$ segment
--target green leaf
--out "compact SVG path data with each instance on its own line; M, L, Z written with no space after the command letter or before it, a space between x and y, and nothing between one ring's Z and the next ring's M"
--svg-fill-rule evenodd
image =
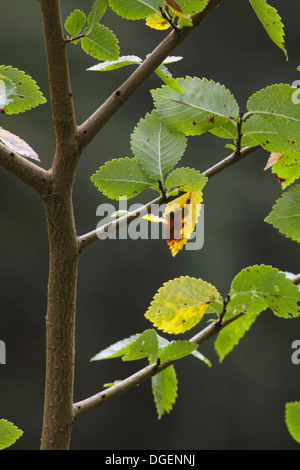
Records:
M83 50L88 54L99 60L117 60L119 57L119 50L118 41L116 37L111 30L104 26L105 25L96 24L93 29L93 31L86 36L81 39L81 45Z
M187 15L191 15L200 12L204 10L208 3L208 0L180 0L180 4L184 13Z
M261 145L266 151L270 152L274 152L281 153L285 151L291 151L291 146L290 142L286 142L282 136L276 131L271 122L258 115L253 115L243 123L242 132L243 133L242 140L242 146L252 146Z
M180 359L190 354L195 350L197 349L198 345L194 344L189 341L184 340L182 341L174 341L165 346L161 349L159 353L159 357L161 361L167 360L171 360L171 361Z
M90 71L108 71L115 70L128 65L137 65L141 63L142 59L136 56L132 55L127 55L129 56L121 56L118 60L112 61L108 61L102 62L91 67L86 70Z
M281 198L277 200L274 206L272 211L265 220L268 223L272 225L279 230L279 232L287 237L292 239L293 241L300 242L300 210L299 212L300 204L300 184L295 185L285 192Z
M163 124L154 110L152 113L146 115L144 119L141 119L135 128L131 136L131 149L138 162L151 179L164 181L163 176L167 171L172 169L180 159L184 153L187 142L186 138L181 134L169 128Z
M16 442L22 435L23 431L19 429L12 423L4 419L0 419L0 450L2 450L10 446Z
M92 8L88 17L88 25L90 29L90 31L94 31L94 26L100 21L106 10L108 6L108 0L94 0Z
M156 74L160 77L163 82L175 91L183 95L184 91L183 87L179 84L178 79L174 79L171 74L166 67L163 64L155 70Z
M130 198L135 196L144 190L151 187L153 188L154 183L142 170L135 159L131 159L127 157L126 158L116 159L109 161L96 172L91 178L91 180L100 192L112 199L118 199L121 197L125 197Z
M211 303L219 299L219 294L215 287L201 279L191 278L187 276L174 279L165 283L158 291L155 295L151 305L144 316L153 323L153 325L168 333L182 333L190 329L198 323L202 318L206 310Z
M292 280L288 279L285 274L270 266L261 265L261 266L256 265L244 269L235 277L232 283L230 293L230 300L228 304L225 319L231 319L242 313L244 314L235 320L224 328L219 334L215 343L215 348L218 354L220 361L231 351L249 329L260 313L269 307L275 315L285 318L295 317L299 316L300 310L298 304L300 301L300 293L297 287L293 284Z
M237 134L237 125L234 121L239 116L239 108L234 98L229 91L223 86L212 81L205 79L186 77L177 80L184 90L183 94L177 92L167 86L151 91L159 116L167 125L186 135L197 135L225 126L230 126L235 129L231 132Z
M220 331L215 342L215 349L218 355L220 362L222 362L226 355L238 344L240 340L250 328L255 321L259 313L254 314L249 314L247 313L237 319Z
M203 362L209 367L213 366L212 365L210 360L206 358L203 354L196 350L191 353L191 355L192 355L199 360Z
M128 346L137 339L140 335L140 333L139 333L126 338L121 340L115 343L96 354L95 356L90 359L90 361L97 361L107 359L116 358L124 355L128 349Z
M159 0L109 0L109 4L113 11L122 17L126 19L135 20L139 19L143 19L155 13L160 13L159 6L163 3Z
M272 173L276 175L279 179L283 189L284 189L291 184L297 179L300 178L300 152L291 152L293 153L283 154L279 161L275 163L272 167Z
M199 360L203 362L209 367L211 367L212 364L211 363L205 356L198 351L197 350L193 350L190 354ZM165 338L157 334L157 335L159 346L161 349L174 342L171 342ZM176 342L180 343L180 341L178 341Z
M249 112L244 117L250 114L254 114L266 121L265 123L260 119L249 124L245 123L245 127L242 131L251 134L251 126L249 131L249 126L254 125L254 130L261 126L260 131L256 132L254 136L256 141L266 149L270 151L282 153L290 151L294 152L300 150L300 105L294 104L293 95L296 88L286 84L275 84L257 92L249 98L247 105Z
M300 444L300 401L296 402L294 402L286 403L285 408L285 419L288 430L294 440Z
M46 101L35 81L29 76L24 73L24 72L10 66L1 65L0 68L0 101L4 102L3 97L7 103L0 111L5 114L17 114L35 107L46 102ZM11 93L7 96L7 91Z
M200 171L190 168L178 168L169 173L166 182L166 189L169 190L177 188L182 191L188 192L192 192L202 190L208 180L208 178L203 175Z
M123 361L129 361L136 360L148 357L152 359L157 357L158 351L158 340L156 331L152 329L144 331L136 340L129 345L125 355L122 357Z
M75 9L74 11L70 13L64 24L64 26L67 32L73 37L79 35L82 29L86 22L86 16L84 12L78 9Z
M264 0L250 0L250 3L263 26L266 31L271 39L284 53L287 59L288 59L284 41L284 27L281 21L281 18L278 13L276 9L272 7Z
M272 310L274 314L280 317L285 318L295 317L299 316L300 310L298 304L300 301L300 294L298 288L293 284L292 280L286 278L285 274L270 266L260 265L255 265L243 269L234 279L231 286L230 295L230 300L227 306L227 312L224 318L230 318L241 312L246 312L246 315L259 313L268 308Z
M177 382L176 373L173 365L172 365L152 377L151 381L153 394L158 416L159 420L163 415L163 414L168 413L172 410L174 404L177 396Z

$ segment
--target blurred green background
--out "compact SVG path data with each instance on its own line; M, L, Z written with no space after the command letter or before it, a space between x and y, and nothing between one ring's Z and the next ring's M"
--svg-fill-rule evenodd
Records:
M122 363L120 359L90 363L90 358L111 343L152 326L143 316L154 294L165 281L183 275L199 277L215 285L225 296L234 276L245 266L265 263L286 271L299 272L299 247L263 221L282 191L280 186L270 171L263 171L268 155L262 150L210 180L205 189L205 244L201 251L182 251L173 259L165 242L160 240L114 241L98 242L85 249L80 260L76 338L75 402L98 392L104 383L123 378L139 369L145 363ZM291 343L300 336L299 320L281 320L266 310L236 349L219 365L212 339L200 349L214 363L210 369L190 356L176 365L179 384L177 401L171 413L157 421L150 383L146 383L80 419L74 427L71 449L204 449L298 449L287 432L284 421L284 403L299 400L299 368L291 363ZM1 365L0 417L10 420L25 431L23 437L15 444L14 449L38 449L41 433L45 363L45 324L48 268L48 242L42 202L34 192L1 168L0 250L1 340L5 341L7 349L7 365ZM300 78L296 68L300 64L299 2L269 0L280 13L286 28L286 42L290 60L286 62L283 52L272 43L254 14L248 0L224 0L221 6L213 12L175 53L185 59L169 67L175 77L186 75L204 77L220 82L231 90L243 110L250 94L273 83L290 83ZM55 146L51 117L45 55L39 5L36 0L1 2L1 64L11 65L25 71L35 79L48 100L47 104L17 116L1 116L0 125L23 138L39 153L42 166L50 168ZM106 160L131 156L129 137L139 119L153 108L149 89L162 86L157 76L153 76L111 120L83 154L74 188L74 206L78 235L94 229L99 221L96 211L98 204L109 201L94 188L89 178ZM78 124L83 122L128 76L134 68L102 74L85 70L98 62L74 45L67 45ZM127 22L108 10L102 21L119 37L121 55L134 54L144 57L154 49L167 33L150 30L143 21ZM221 140L211 135L189 138L184 164L204 171L230 153ZM63 0L62 5L63 19L76 7L88 12L93 2ZM131 203L151 200L155 194L147 192Z

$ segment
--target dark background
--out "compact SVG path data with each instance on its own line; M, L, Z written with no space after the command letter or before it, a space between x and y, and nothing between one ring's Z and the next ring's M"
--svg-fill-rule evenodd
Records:
M84 251L80 260L76 337L75 402L99 391L104 383L126 377L145 363L122 363L120 359L90 363L90 358L102 349L123 338L152 326L143 316L156 291L166 281L182 275L199 277L215 285L224 296L228 291L233 277L245 266L265 263L286 271L299 272L299 247L263 221L282 191L280 186L270 171L263 171L268 155L262 150L210 180L205 189L205 244L201 251L182 251L173 259L164 241L108 241L95 243ZM179 384L177 401L172 412L158 421L149 382L81 418L74 428L71 449L205 449L297 449L284 424L284 406L287 401L299 400L299 367L291 363L291 343L300 336L299 319L283 320L266 311L230 355L219 365L212 338L200 349L214 363L210 369L192 357L182 360L176 367ZM45 324L48 266L48 242L42 203L36 193L0 168L0 227L1 324L0 337L7 346L7 365L1 365L0 416L12 421L24 431L23 437L15 444L14 449L38 449L41 434L45 359ZM290 83L300 78L296 68L300 62L299 26L300 4L292 0L270 2L281 14L286 30L286 42L290 60L286 62L283 52L269 39L247 0L224 0L221 6L213 12L174 54L183 56L184 60L169 67L175 77L189 75L209 78L224 84L234 94L242 109L246 109L247 98L256 91L273 83ZM39 6L36 0L1 2L1 63L19 68L35 78L49 102L29 112L15 116L1 116L0 125L23 138L37 151L45 168L50 168L55 147L47 79L47 71ZM161 86L159 79L154 75L117 114L87 149L81 161L74 189L74 206L78 235L94 229L99 220L95 210L100 203L109 201L94 188L89 178L107 159L131 156L129 137L139 119L153 108L149 89ZM84 71L97 62L75 45L68 45L68 51L77 119L80 124L128 77L134 67L104 74ZM119 37L121 55L136 54L143 58L165 37L166 33L150 30L143 21L127 22L108 10L102 21ZM224 146L224 141L209 135L189 139L184 164L204 171L230 153ZM88 12L92 1L61 1L64 20L75 7ZM147 192L134 202L146 202L155 196Z

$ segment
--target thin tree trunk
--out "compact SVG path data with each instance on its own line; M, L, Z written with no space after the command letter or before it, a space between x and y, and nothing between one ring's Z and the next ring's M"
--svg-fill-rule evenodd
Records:
M46 372L44 416L41 446L41 450L65 450L69 449L73 419L73 394L75 321L78 257L79 253L71 199L71 190L67 194L58 195L54 194L45 199L45 203L50 247L50 256L48 294L48 303L46 323Z

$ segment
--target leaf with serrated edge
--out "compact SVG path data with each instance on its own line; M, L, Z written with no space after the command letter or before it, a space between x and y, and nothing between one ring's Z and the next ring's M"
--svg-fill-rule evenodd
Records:
M284 189L293 183L296 179L300 178L300 152L292 152L285 154L281 154L281 158L272 166L272 172L278 179L281 184L282 188Z
M190 192L202 190L208 180L208 178L203 175L200 171L190 168L178 168L170 172L166 180L166 189L169 190L177 188L183 191Z
M215 349L218 355L220 362L222 362L226 355L231 352L234 347L238 344L240 340L245 334L249 329L256 319L259 314L246 314L237 319L228 325L220 331L215 342Z
M273 208L271 213L266 217L265 221L273 226L278 229L280 233L293 240L299 243L300 241L300 214L299 210L300 204L300 185L298 184L293 186L283 193L282 197L277 200Z
M268 308L272 310L275 315L284 318L297 317L300 313L298 302L300 302L300 292L290 279L287 279L286 275L271 266L260 265L256 265L244 269L235 277L232 283L230 293L230 300L227 305L225 319L231 319L242 313L244 314L235 320L224 328L219 334L215 343L215 348L218 354L220 361L234 348L249 329L260 313Z
M67 32L73 36L77 36L81 31L86 22L86 16L84 12L78 9L75 9L74 11L70 13L64 24L64 26Z
M230 295L230 300L227 306L227 312L224 318L229 318L241 312L246 312L246 314L256 314L261 312L267 308L271 309L275 315L285 318L296 317L300 315L300 309L298 305L300 301L300 294L298 289L291 280L286 278L285 274L278 271L278 269L271 266L261 265L255 265L243 269L234 279L231 286Z
M284 53L287 59L288 59L284 41L284 28L279 15L276 9L272 7L264 0L250 0L250 4L251 4L257 16L271 39Z
M10 422L5 419L0 419L0 450L2 450L10 446L15 443L17 439L18 439L22 436L23 432L23 431L17 428L14 424Z
M25 74L24 72L10 66L0 65L0 76L4 77L11 81L15 85L15 90L12 94L8 96L10 102L0 111L5 114L17 114L35 107L46 102L46 100L36 83L30 76Z
M174 404L177 396L177 381L175 369L173 365L171 365L151 378L152 390L159 420L163 415L163 414L168 413L172 410Z
M176 92L171 88L167 86L151 91L157 111L161 119L169 126L186 135L199 135L205 132L211 131L215 128L230 125L237 128L235 121L239 113L239 109L235 99L225 87L212 81L205 79L186 77L177 80L184 90L183 94Z
M285 419L286 425L290 434L293 438L294 440L300 444L300 401L296 402L294 402L286 403L285 408Z
M91 178L91 180L100 192L112 199L118 199L121 197L125 197L130 198L135 196L144 190L153 186L154 182L145 174L138 164L136 160L125 157L127 158L115 159L109 161L96 172Z
M247 103L247 108L249 112L245 114L245 118L252 114L256 115L245 122L243 129L243 133L251 134L252 130L256 141L268 151L281 153L289 151L300 151L300 106L293 103L293 95L296 89L288 84L276 84L260 90L250 97ZM245 145L244 139L242 144Z
M187 139L181 134L171 129L161 122L155 110L151 114L147 114L144 119L141 119L135 128L131 136L131 149L138 162L146 173L155 181L160 180L162 183L164 180L163 176L166 172L171 170L181 158L185 151L187 143Z
M198 323L202 318L209 305L219 299L219 294L215 287L208 283L199 279L187 277L179 277L164 284L155 295L151 305L144 316L153 323L153 325L165 332L170 333L182 333L190 329Z
M96 24L92 32L88 36L81 38L81 45L83 50L88 54L100 60L109 61L113 60L117 60L119 57L119 50L118 41L116 37L110 29L103 25Z
M37 161L41 161L40 160L36 152L23 140L19 137L5 130L0 128L0 140L12 153L16 153L24 157L33 159Z

